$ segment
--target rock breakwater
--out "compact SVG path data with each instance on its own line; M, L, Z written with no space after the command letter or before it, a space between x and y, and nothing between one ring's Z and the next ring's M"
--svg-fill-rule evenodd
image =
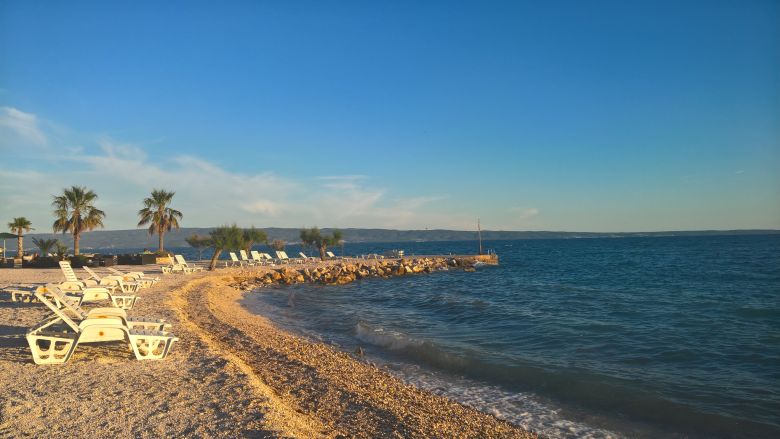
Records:
M253 276L241 277L236 286L243 289L259 286L280 285L290 285L302 283L310 283L326 285L343 285L362 279L376 277L387 278L397 276L401 276L459 269L470 271L474 270L474 259L461 257L422 257L420 258L411 258L384 260L346 260L322 266L300 268L290 265L258 273Z

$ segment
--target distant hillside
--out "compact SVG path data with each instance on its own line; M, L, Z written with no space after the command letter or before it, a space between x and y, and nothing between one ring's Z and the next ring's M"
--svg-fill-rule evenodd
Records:
M483 240L558 239L648 237L667 236L780 234L780 230L750 230L704 231L641 232L623 233L567 232L537 231L492 231L486 230L482 232ZM433 230L403 230L346 228L342 229L346 242L397 242L420 241L457 241L477 239L476 231ZM150 236L145 229L94 231L83 234L81 244L82 248L157 248L157 236ZM184 228L166 234L165 241L167 247L183 247L187 245L184 239L194 234L206 235L213 228ZM264 228L270 239L279 239L289 242L299 242L299 228ZM34 248L30 238L57 238L72 247L72 235L34 233L26 235L25 248ZM7 243L8 248L15 248L16 243ZM325 228L324 233L330 233L333 229Z

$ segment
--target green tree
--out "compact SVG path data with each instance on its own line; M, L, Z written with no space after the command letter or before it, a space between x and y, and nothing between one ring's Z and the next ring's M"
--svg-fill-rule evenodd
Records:
M336 246L342 239L342 232L338 230L333 231L332 235L323 235L318 227L314 227L309 229L304 229L300 231L300 239L304 245L310 245L318 249L322 261L325 260L325 256L328 246Z
M139 227L149 224L148 230L150 235L158 234L158 253L164 252L164 234L173 229L179 229L179 221L184 217L181 212L170 207L170 204L175 194L173 191L169 192L161 189L153 189L151 196L144 199L144 207L138 213L140 220L138 224Z
M244 244L243 249L249 254L252 247L256 244L260 244L267 243L267 237L266 233L262 230L256 229L253 225L251 228L243 230L243 234Z
M56 239L42 239L32 238L33 243L39 248L41 258L42 257L46 257L56 246L59 241Z
M202 236L195 234L185 239L185 241L192 247L198 250L198 260L202 259L202 253L205 248L211 247L211 238L207 236Z
M67 255L68 248L65 244L58 240L57 241L55 245L56 247L55 253L59 260L64 260L66 255Z
M56 219L53 225L54 232L72 233L74 241L74 255L79 255L79 246L81 234L85 231L89 231L99 227L103 227L103 218L105 218L105 213L95 207L93 203L98 197L94 192L84 187L72 186L73 187L63 189L63 194L59 196L54 196L53 206Z
M210 265L210 270L214 270L220 255L222 251L233 251L242 249L245 246L244 231L235 224L231 226L224 225L213 230L210 233L211 246L214 250Z
M17 217L7 224L12 233L17 233L17 254L18 258L22 258L23 254L23 233L29 231L34 230L31 226L31 222L24 217Z

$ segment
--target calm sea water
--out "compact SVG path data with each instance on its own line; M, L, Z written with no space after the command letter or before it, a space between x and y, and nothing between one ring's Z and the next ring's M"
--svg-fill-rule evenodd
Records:
M780 235L768 236L737 236L503 241L486 243L500 255L501 266L480 268L475 274L455 271L382 280L376 278L338 287L316 286L264 289L245 298L245 306L305 335L352 350L363 346L368 356L406 380L551 437L780 437ZM441 242L348 246L344 252L354 254L401 247L408 253L474 253L474 242Z

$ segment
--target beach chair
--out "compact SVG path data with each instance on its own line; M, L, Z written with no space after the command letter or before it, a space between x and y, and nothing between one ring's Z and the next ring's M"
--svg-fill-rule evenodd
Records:
M345 258L337 256L332 252L327 250L326 255L329 259L343 259Z
M230 260L225 262L227 268L229 266L237 266L241 267L244 265L242 261L238 258L235 252L229 252L229 254Z
M30 303L37 302L34 293L37 287L42 286L39 284L16 284L11 286L5 285L0 291L3 293L10 294L12 302L28 302Z
M152 286L157 283L160 279L156 277L146 277L143 272L128 272L124 273L113 267L107 267L107 270L115 274L115 275L122 276L125 280L138 282L142 288L147 288Z
M276 260L269 254L267 253L261 253L260 255L262 256L269 265L275 265Z
M79 303L60 289L54 284L48 284L48 285L37 287L35 292L42 293L47 298L51 297L54 306L70 316L74 320L78 322L91 318L103 318L107 316L120 317L129 329L135 329L156 330L161 331L170 329L171 325L163 319L157 319L137 316L129 317L127 311L120 308L93 308L86 310L81 307ZM52 303L43 303L50 309L52 309Z
M165 358L169 353L174 342L179 340L173 335L164 331L148 329L140 329L120 314L113 313L113 309L100 309L87 314L77 313L83 318L78 322L52 301L41 291L36 291L35 295L38 300L46 305L55 315L30 330L26 336L35 364L60 364L68 361L80 343L94 343L123 341L127 343L138 360L156 360Z
M254 261L255 260L249 258L245 250L240 250L239 255L240 253L241 261L243 262L247 265L250 266L254 266L258 264Z
M98 302L107 300L111 302L114 307L125 309L132 309L138 299L137 295L129 294L125 295L115 294L116 287L112 285L98 286L93 280L90 286L78 279L68 261L60 261L59 263L61 270L66 277L66 281L57 285L61 290L66 292L70 295L78 298L80 303Z
M278 260L280 264L289 263L290 263L290 260L285 251L275 251Z
M79 290L80 288L93 287L97 287L99 286L97 281L90 279L79 279L72 268L69 261L59 261L59 265L66 280L60 284L60 287L66 290ZM102 286L112 292L117 288L114 286Z
M163 274L169 274L179 272L184 273L183 267L179 264L178 264L173 256L169 255L170 263L166 264L161 264L160 267Z
M101 286L114 286L119 288L123 293L136 293L140 288L140 284L136 282L125 281L123 277L114 275L102 277L95 272L91 268L84 266L83 269L88 273L89 277L88 279L93 279Z
M299 255L303 261L316 261L317 258L313 257L310 257L306 255L302 252L299 252Z
M302 264L306 262L306 260L305 255L303 258L299 257L294 258L290 257L286 254L286 251L281 252L287 257L289 261L300 264Z
M265 265L266 263L265 259L264 259L258 251L257 251L252 250L251 253L252 259L255 261L256 265Z
M182 255L175 255L175 259L177 263L181 268L184 273L190 273L202 271L202 267L200 267L193 265L189 265L183 257Z

